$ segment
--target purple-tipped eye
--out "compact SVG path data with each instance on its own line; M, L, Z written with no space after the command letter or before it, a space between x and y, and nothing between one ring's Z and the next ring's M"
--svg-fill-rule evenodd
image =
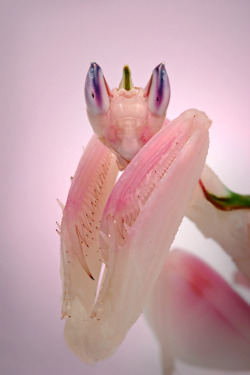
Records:
M107 84L103 74L102 70L98 64L94 62L91 62L90 68L89 68L85 82L85 99L87 108L92 114L99 115L107 112L109 108L110 102L109 96L111 95L110 90Z
M157 116L163 116L166 112L169 103L170 97L170 85L167 73L165 67L165 63L161 63L153 70L152 75L149 82L144 90L144 95L148 97L148 107L151 113Z

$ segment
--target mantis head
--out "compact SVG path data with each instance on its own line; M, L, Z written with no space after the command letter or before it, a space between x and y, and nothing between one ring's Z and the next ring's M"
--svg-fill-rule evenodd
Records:
M170 96L170 86L168 77L164 63L159 64L153 71L150 79L145 88L134 87L131 77L131 73L129 68L126 64L123 69L123 76L118 88L110 89L105 79L102 71L99 65L92 61L85 82L85 95L88 117L94 131L98 138L118 156L118 162L120 170L123 170L139 151L159 130L162 126L165 118Z

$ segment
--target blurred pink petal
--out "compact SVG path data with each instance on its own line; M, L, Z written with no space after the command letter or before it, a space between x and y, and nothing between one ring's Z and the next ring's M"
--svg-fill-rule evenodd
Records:
M214 369L235 370L250 370L250 306L214 271L200 259L186 252L179 250L174 250L169 255L159 278L154 287L147 311L149 321L161 345L163 364L166 374L170 374L173 367L173 358L180 359L190 364Z
M72 350L86 362L92 362L103 359L112 354L123 340L128 330L135 322L141 313L150 291L159 274L177 230L186 211L204 164L208 148L208 131L210 121L205 114L196 110L189 110L167 125L149 141L135 157L123 173L112 191L103 213L100 230L102 253L106 266L106 270L98 298L93 308L94 287L89 293L89 285L95 282L88 277L88 284L81 278L80 271L85 272L79 264L81 258L74 248L78 245L76 234L69 234L65 241L65 235L62 236L62 251L68 246L72 249L72 254L79 270L79 278L70 274L73 269L69 267L69 277L75 278L77 292L71 303L71 318L67 318L65 334L68 344ZM86 198L86 180L83 176L93 172L100 165L99 158L92 159L87 149L83 157L84 166L76 176L74 182L79 189L79 200L75 201L72 189L64 211L68 213L68 202L74 201L74 213L79 211ZM63 218L62 231L69 227L74 229L78 216L69 216ZM92 302L86 307L85 300L90 292ZM89 168L84 160L91 159ZM96 186L93 179L89 186ZM97 201L98 214L101 209ZM96 267L92 264L90 271Z
M198 184L186 215L193 221L194 221L199 230L201 230L206 237L210 237L217 241L231 257L247 280L250 280L250 209L241 209L229 211L223 211L218 209L206 199L199 183ZM201 179L207 191L219 197L226 197L228 194L228 190L222 183L212 170L206 165L201 175Z

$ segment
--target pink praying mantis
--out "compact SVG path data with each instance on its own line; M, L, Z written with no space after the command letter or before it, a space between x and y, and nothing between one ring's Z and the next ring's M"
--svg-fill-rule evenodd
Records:
M128 330L136 321L144 309L161 347L164 374L173 374L175 358L198 366L234 370L250 369L250 307L218 274L196 257L181 250L168 252L184 215L188 216L207 237L214 238L231 257L246 280L250 283L250 197L230 192L205 164L209 140L208 130L211 123L205 113L192 109L186 111L173 121L164 120L170 97L170 85L164 62L156 67L145 89L134 87L128 66L124 67L122 79L118 89L110 90L98 64L91 61L85 84L85 95L88 117L95 133L82 155L70 188L60 228L61 244L61 273L63 284L62 315L65 320L65 339L70 349L87 364L104 359L112 354L124 339ZM119 170L123 172L116 183Z

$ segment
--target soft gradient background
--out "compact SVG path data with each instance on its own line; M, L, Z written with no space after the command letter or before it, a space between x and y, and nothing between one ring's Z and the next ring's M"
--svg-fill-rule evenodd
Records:
M65 202L70 183L83 148L93 133L86 117L83 93L84 80L91 58L100 64L111 87L119 85L123 64L128 63L132 70L134 83L138 86L145 86L155 66L164 60L171 80L172 96L168 116L172 119L191 106L205 111L213 121L208 163L232 189L244 193L250 192L249 167L250 121L249 117L250 79L250 0L213 0L131 1L29 0L2 0L0 12L1 66L1 188L0 321L0 375L84 375L110 374L159 375L160 371L157 345L142 317L131 330L123 344L111 359L91 367L84 365L68 351L63 340L64 322L60 320L61 282L59 272L59 238L55 231L55 221L61 219L61 211L56 202L56 197ZM229 261L213 242L203 239L193 225L184 220L175 242L185 248L198 252L230 279L232 268ZM198 375L211 373L179 364L177 373Z

